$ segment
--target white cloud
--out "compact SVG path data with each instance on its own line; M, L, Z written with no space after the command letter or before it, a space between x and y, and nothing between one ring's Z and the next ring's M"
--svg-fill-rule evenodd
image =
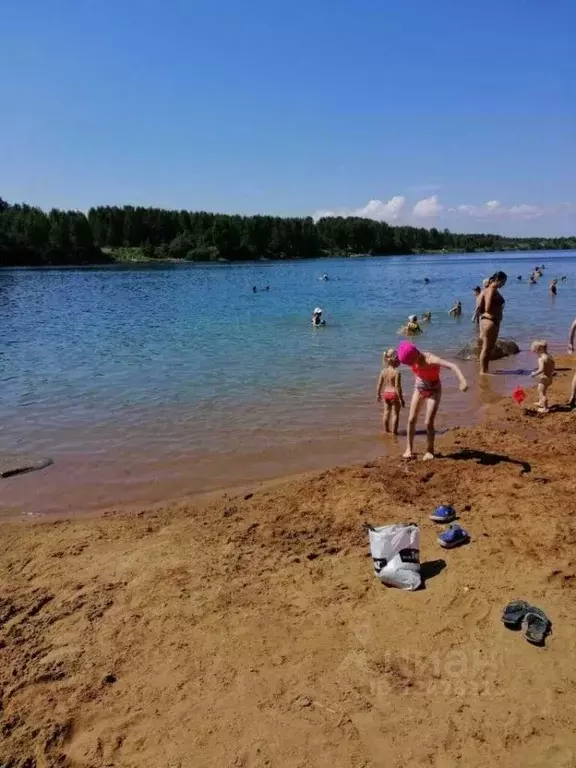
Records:
M406 200L404 196L395 196L387 202L373 199L363 208L356 211L355 215L373 219L380 221L394 221L398 219L404 207Z
M433 195L429 197L418 201L415 205L412 212L413 216L420 218L428 218L435 217L444 210L444 206L439 201L438 195Z
M572 202L553 203L540 206L524 203L505 205L496 198L480 204L457 204L449 206L441 203L439 196L434 194L416 202L411 213L413 222L437 218L469 218L481 222L516 222L534 220L542 217L559 216L576 213L576 203ZM400 221L409 222L411 218L406 211L406 196L397 195L386 201L372 199L365 206L356 209L326 210L317 210L313 217L315 221L323 217L357 217L392 223Z
M315 221L324 217L358 217L372 219L378 221L394 222L398 220L404 208L406 200L404 196L395 196L386 202L375 199L371 200L363 207L355 210L347 209L339 211L330 211L322 210L316 211L313 217Z
M526 220L538 218L546 212L544 208L537 206L525 204L515 204L511 206L506 206L497 200L492 200L480 205L462 204L448 210L451 212L465 215L479 219L496 219L498 218L516 220Z

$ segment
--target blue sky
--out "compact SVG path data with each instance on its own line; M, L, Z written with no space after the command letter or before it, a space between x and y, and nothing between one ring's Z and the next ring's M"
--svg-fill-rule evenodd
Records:
M258 0L137 0L28 0L3 3L0 31L0 96L3 106L0 124L0 196L43 206L86 209L97 204L138 204L229 212L312 215L319 211L357 213L392 222L519 234L576 234L576 1L487 0L483 2L410 0L277 2Z

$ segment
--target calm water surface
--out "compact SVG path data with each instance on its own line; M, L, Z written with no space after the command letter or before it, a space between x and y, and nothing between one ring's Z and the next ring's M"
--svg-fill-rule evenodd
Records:
M0 504L8 514L79 512L120 502L154 501L376 455L396 448L382 438L374 393L382 349L398 342L397 330L409 314L431 309L434 318L420 346L450 356L472 336L473 286L499 268L509 272L502 335L514 337L525 349L535 336L563 344L576 310L576 253L538 253L518 256L486 255L371 258L232 265L43 270L5 270L0 272L0 378L2 382L0 452L48 455L55 459L54 468L0 482ZM513 371L534 365L528 354L494 367L509 374L491 378L489 388L461 395L447 377L445 406L440 417L444 424L469 423L483 403L512 390L521 376ZM546 264L545 276L537 287L527 285L527 272L537 263ZM326 328L313 329L308 318L316 304L325 308ZM568 275L555 300L547 291L549 278ZM464 304L464 317L454 320L446 312L458 297ZM410 390L410 374L404 373L405 389ZM271 291L252 293L253 284ZM327 271L330 281L318 280Z

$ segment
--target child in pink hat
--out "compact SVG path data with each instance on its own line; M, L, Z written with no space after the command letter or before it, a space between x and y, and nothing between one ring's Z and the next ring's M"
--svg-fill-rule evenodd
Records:
M412 342L402 341L397 348L397 354L401 363L410 366L415 376L415 387L411 402L408 421L407 438L407 448L404 454L404 458L413 458L413 446L417 420L422 404L426 400L426 416L427 450L422 459L429 460L434 459L435 430L435 419L440 403L442 390L440 376L440 368L446 368L450 370L458 377L460 390L464 392L468 390L468 384L459 366L429 353L421 352Z

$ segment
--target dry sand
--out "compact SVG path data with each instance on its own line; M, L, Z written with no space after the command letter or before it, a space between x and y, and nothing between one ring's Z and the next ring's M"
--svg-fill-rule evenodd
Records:
M493 407L483 427L451 431L438 442L444 457L430 464L391 458L355 467L339 468L201 507L186 506L113 515L91 520L1 527L4 546L0 567L0 766L24 768L55 766L181 768L376 768L395 766L564 768L576 765L576 607L574 595L576 582L576 412L527 415L510 400ZM361 522L378 524L410 520L420 523L426 588L413 594L385 588L374 577ZM500 623L501 609L512 598L523 598L546 609L555 627L544 648L535 648ZM435 542L439 530L427 517L439 502L453 502L472 537L471 545L445 553ZM570 377L564 372L553 386L553 402L565 399Z

